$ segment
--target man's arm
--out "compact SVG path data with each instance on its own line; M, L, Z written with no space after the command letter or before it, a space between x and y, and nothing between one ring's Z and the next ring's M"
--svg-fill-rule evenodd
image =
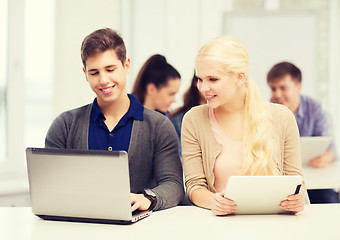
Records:
M327 149L325 153L322 155L312 159L309 161L309 165L314 167L317 168L321 168L325 167L329 165L333 162L334 158L334 154L332 150L328 149Z
M153 165L155 177L157 182L157 186L151 190L156 194L157 198L157 202L153 210L159 210L169 208L177 205L184 198L183 173L178 148L178 138L175 130L172 124L169 119L165 118L161 124L157 125L156 134L154 156Z
M329 120L326 113L323 111L321 105L317 105L317 109L315 109L315 111L314 115L316 118L314 127L313 132L313 136L331 136L330 131L330 125ZM332 141L332 142L327 150L322 155L312 159L309 161L309 165L310 165L317 168L321 168L325 167L329 165L334 161L335 157L335 152L334 141Z
M66 148L66 140L67 138L66 125L63 119L62 115L60 115L54 120L49 129L46 136L45 141L45 148Z

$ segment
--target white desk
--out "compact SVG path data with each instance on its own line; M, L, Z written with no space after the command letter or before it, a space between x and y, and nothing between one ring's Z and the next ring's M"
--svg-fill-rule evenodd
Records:
M316 168L308 166L304 166L303 168L303 172L306 185L307 189L324 189L328 188L339 189L340 187L340 162L336 162L324 168Z
M177 207L153 213L151 216L143 220L132 225L112 225L46 221L41 220L33 215L30 208L0 208L0 239L3 240L57 240L79 239L83 240L118 239L171 239L200 240L198 239L210 240L219 238L226 239L280 239L287 239L291 240L296 239L306 239L311 240L315 239L340 240L340 234L339 226L340 220L340 204L329 204L325 205L308 205L303 212L296 216L292 215L238 215L222 217L212 216L211 211L192 206L185 206Z

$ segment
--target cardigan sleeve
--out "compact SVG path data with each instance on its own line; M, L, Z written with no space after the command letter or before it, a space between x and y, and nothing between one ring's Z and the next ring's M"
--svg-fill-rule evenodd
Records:
M199 188L203 188L208 189L207 180L204 171L202 153L197 134L195 130L193 112L189 110L184 116L182 126L181 139L182 149L183 165L185 177L186 190L190 200L191 200L191 195L193 191Z
M88 137L89 121L92 108L92 104L88 104L79 108L64 112L57 117L53 122L50 127L47 133L45 140L45 148L58 148L81 149L88 149Z
M282 109L285 117L281 120L283 120L280 125L285 126L284 133L284 152L283 175L299 175L303 177L301 157L300 150L300 136L296 120L294 114L290 110L286 109ZM304 180L303 182L301 191L304 193L306 203L309 203L309 200Z
M66 148L67 134L67 125L64 118L63 119L63 114L61 114L54 120L49 129L46 136L45 141L45 147L48 148Z
M282 108L284 115L282 119L282 126L285 126L283 137L284 145L284 162L283 167L284 175L302 175L302 167L300 149L300 139L298 127L293 113L286 108Z
M155 193L157 198L157 202L153 210L155 211L164 209L172 207L178 205L184 197L183 174L182 167L179 155L178 146L178 138L175 130L172 124L168 118L164 118L164 120L161 124L157 125L156 133L154 157L153 164L155 178L157 182L157 186L152 189Z

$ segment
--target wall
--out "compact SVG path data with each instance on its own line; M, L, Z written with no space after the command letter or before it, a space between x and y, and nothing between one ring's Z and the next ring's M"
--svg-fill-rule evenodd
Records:
M210 39L223 33L224 15L229 13L238 12L242 13L249 12L269 11L274 15L275 11L296 12L308 12L316 16L316 47L315 52L317 61L314 79L310 84L307 77L304 82L303 92L308 92L312 88L312 96L319 100L331 118L333 123L334 134L337 140L337 146L340 150L340 129L335 123L340 121L340 112L337 107L340 100L336 92L338 88L337 70L340 66L338 43L340 39L339 34L340 14L339 0L302 0L298 1L290 0L202 0L196 1L164 0L160 1L154 0L125 0L123 5L122 18L124 22L122 26L123 37L128 38L128 48L133 64L133 68L128 86L132 86L134 80L141 66L148 57L156 52L166 55L168 59L180 72L182 76L182 85L173 108L180 106L182 102L182 95L189 85L193 72L195 56L200 46ZM270 90L264 85L262 91L268 94ZM256 61L261 62L262 58ZM291 40L294 41L294 35Z
M335 54L338 49L337 42L339 42L339 0L302 0L297 2L292 0L271 1L255 0L189 0L185 1L177 0L151 0L97 1L95 6L90 0L82 1L57 0L56 5L56 46L54 115L71 108L90 102L94 97L83 76L79 50L82 39L89 33L95 29L106 26L120 30L127 46L128 55L132 62L132 70L128 78L127 89L131 90L136 76L141 66L150 55L157 53L164 54L170 63L178 69L182 76L182 84L174 108L182 105L182 96L189 85L194 69L194 60L200 46L208 40L223 33L224 13L235 11L245 11L254 12L269 10L274 12L278 10L288 11L309 11L317 16L317 47L316 52L318 61L316 75L313 84L314 91L313 95L321 102L332 118L334 122L340 121L340 112L337 107L339 100L336 90L338 86L336 70L340 68L339 57ZM340 138L340 131L334 123L336 138ZM307 79L304 85L308 84Z
M82 68L82 64L80 56L80 49L82 41L88 34L100 28L108 27L119 30L120 26L120 0L96 0L95 2L91 0L72 1L64 0L56 0L56 21L55 56L56 54L55 63L54 104L54 116L64 111L87 104L93 101L95 96L86 81Z

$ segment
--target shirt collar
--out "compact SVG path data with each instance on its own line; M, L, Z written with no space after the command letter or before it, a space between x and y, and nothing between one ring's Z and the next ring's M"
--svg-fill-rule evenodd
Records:
M144 107L139 101L136 96L129 94L128 95L128 96L130 100L130 105L128 111L123 118L128 119L131 117L137 120L143 121L143 115ZM97 98L95 98L93 102L92 109L93 118L95 121L102 120L102 121L106 119L104 115L100 109L97 102Z
M128 96L130 100L130 106L128 112L126 114L128 118L131 117L132 117L136 120L144 121L143 120L143 115L144 107L139 101L136 96L132 95L133 94L128 94Z
M101 111L99 107L97 102L97 98L95 98L92 105L92 112L93 120L97 121L100 120L104 120L106 119L104 115Z

